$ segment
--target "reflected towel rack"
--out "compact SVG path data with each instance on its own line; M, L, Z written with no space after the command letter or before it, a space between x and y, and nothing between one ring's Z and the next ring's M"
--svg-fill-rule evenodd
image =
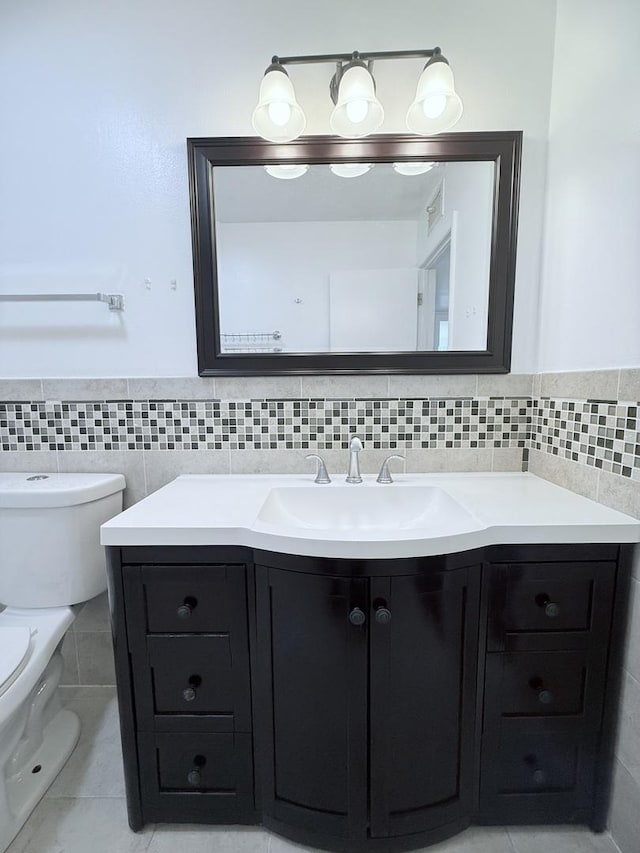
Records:
M278 345L274 346L273 341L280 341L282 337L282 333L277 330L270 332L252 332L220 333L221 352L226 353L234 352L246 353L269 352L282 352L282 346Z
M124 311L124 296L121 294L110 294L98 292L96 293L58 294L0 294L0 302L38 302L53 301L57 302L74 301L95 301L102 302L108 305L110 311Z
M227 344L234 343L248 342L257 343L266 343L271 340L280 340L282 336L280 331L276 330L271 332L223 333L220 335L222 342Z

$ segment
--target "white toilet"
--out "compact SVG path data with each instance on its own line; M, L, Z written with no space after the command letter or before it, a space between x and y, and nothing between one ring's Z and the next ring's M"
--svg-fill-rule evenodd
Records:
M99 526L122 510L123 475L105 474L53 474L41 475L13 473L0 475L0 608L0 674L0 853L6 849L74 749L81 728L76 714L62 707L57 690L63 665L60 647L65 634L76 616L72 606L102 593L107 587L104 552L99 543Z

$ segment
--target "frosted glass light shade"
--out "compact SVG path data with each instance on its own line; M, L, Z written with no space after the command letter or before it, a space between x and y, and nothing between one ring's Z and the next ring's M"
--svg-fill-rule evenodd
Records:
M307 164L275 164L273 165L265 165L264 168L267 173L272 177L284 180L291 180L302 176L308 171L309 167Z
M405 162L398 162L392 164L394 171L402 175L411 176L423 174L431 170L435 166L435 162L413 162L407 161Z
M344 72L340 81L337 102L330 119L330 127L337 135L348 138L355 138L365 136L377 130L383 122L384 114L382 106L376 97L373 77L366 67L362 65L353 65Z
M341 163L339 164L330 164L330 169L332 173L340 177L347 178L357 177L365 174L373 168L373 164L369 163Z
M258 103L252 115L252 124L255 131L263 138L272 142L287 142L296 138L304 131L306 124L306 119L303 111L296 100L293 85L284 69L276 68L266 73L261 83Z
M419 79L415 98L408 111L406 121L408 129L414 133L424 135L436 134L450 129L461 117L463 110L462 101L455 91L453 74L449 65L444 59L428 62Z

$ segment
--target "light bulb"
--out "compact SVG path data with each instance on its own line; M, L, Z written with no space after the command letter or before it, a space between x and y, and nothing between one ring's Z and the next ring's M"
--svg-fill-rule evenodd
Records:
M369 106L366 100L362 99L356 99L346 103L346 113L350 122L357 124L363 121L366 117L369 110Z
M423 107L424 114L427 118L434 119L442 115L447 105L447 99L446 95L438 94L434 94L424 98Z
M287 124L291 116L291 108L289 104L283 101L274 101L268 104L268 111L269 117L274 124L281 127Z

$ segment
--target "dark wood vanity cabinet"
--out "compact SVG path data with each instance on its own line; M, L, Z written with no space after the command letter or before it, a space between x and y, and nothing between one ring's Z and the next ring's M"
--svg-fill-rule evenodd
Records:
M471 811L479 588L479 566L392 577L349 578L301 573L257 565L257 632L262 754L260 776L264 813L279 826L292 826L358 842L366 838L366 827L372 840L430 831L462 819Z
M472 823L585 823L603 830L607 811L631 546L600 545L491 547L457 555L399 560L345 560L291 556L235 547L133 547L109 549L110 592L130 822L134 830L149 822L261 823L300 842L346 851L412 849L452 835Z

